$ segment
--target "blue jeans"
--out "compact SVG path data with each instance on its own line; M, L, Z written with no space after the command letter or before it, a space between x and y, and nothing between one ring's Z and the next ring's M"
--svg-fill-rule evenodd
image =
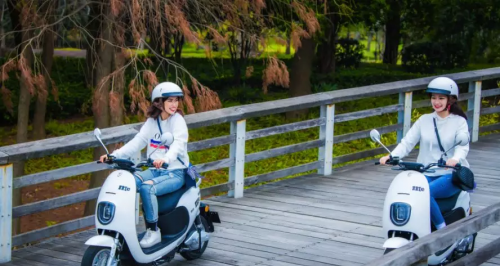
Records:
M154 223L158 222L158 205L157 196L158 196L173 192L181 188L184 184L184 169L179 169L170 171L163 169L149 169L141 172L135 173L135 177L137 190L140 194L142 199L144 211L144 215L147 222ZM144 183L149 180L153 180L153 185Z
M459 192L461 190L453 184L452 181L452 174L448 174L441 176L426 176L429 183L430 195L430 202L431 220L435 226L439 225L445 222L444 218L436 201L435 198L445 198L450 197Z

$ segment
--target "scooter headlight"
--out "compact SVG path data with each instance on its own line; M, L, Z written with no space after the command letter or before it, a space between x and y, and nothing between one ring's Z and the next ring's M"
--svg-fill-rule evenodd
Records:
M411 207L409 204L405 203L397 202L398 203L393 203L391 206L390 213L390 217L393 224L397 226L402 226L406 224L409 220L411 215Z
M115 211L115 206L113 203L107 202L99 202L98 207L97 214L99 222L104 225L111 223L114 217Z

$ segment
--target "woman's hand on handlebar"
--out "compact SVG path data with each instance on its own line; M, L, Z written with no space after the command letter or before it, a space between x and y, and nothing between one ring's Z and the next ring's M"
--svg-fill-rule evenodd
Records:
M153 163L153 164L157 169L162 168L162 166L165 162L165 160L161 159L156 159Z
M386 155L388 156L381 157L379 160L380 164L382 165L386 165L386 162L390 159L390 155Z
M457 160L450 158L452 159L448 159L446 162L446 166L455 167L459 162Z
M102 155L99 160L102 164L103 163L108 160L108 155L106 154L104 155Z

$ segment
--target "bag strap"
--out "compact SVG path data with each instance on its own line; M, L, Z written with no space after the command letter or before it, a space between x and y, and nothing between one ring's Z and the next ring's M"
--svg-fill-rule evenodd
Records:
M433 120L435 131L437 138L440 150L442 151L440 152L443 152L446 157L447 155L441 143L437 127L436 120L434 117Z
M159 120L159 118L156 119L159 130L161 135L163 134ZM189 167L189 166L184 163L178 156L177 158L184 166ZM165 145L168 149L169 147ZM191 162L190 165L191 167Z

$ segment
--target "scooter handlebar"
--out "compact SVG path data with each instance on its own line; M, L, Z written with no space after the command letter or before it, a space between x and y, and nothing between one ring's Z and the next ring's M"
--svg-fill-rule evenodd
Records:
M136 167L136 168L149 167L155 167L152 160L148 160L137 164ZM167 163L163 163L161 167L162 168L167 169L169 165Z

